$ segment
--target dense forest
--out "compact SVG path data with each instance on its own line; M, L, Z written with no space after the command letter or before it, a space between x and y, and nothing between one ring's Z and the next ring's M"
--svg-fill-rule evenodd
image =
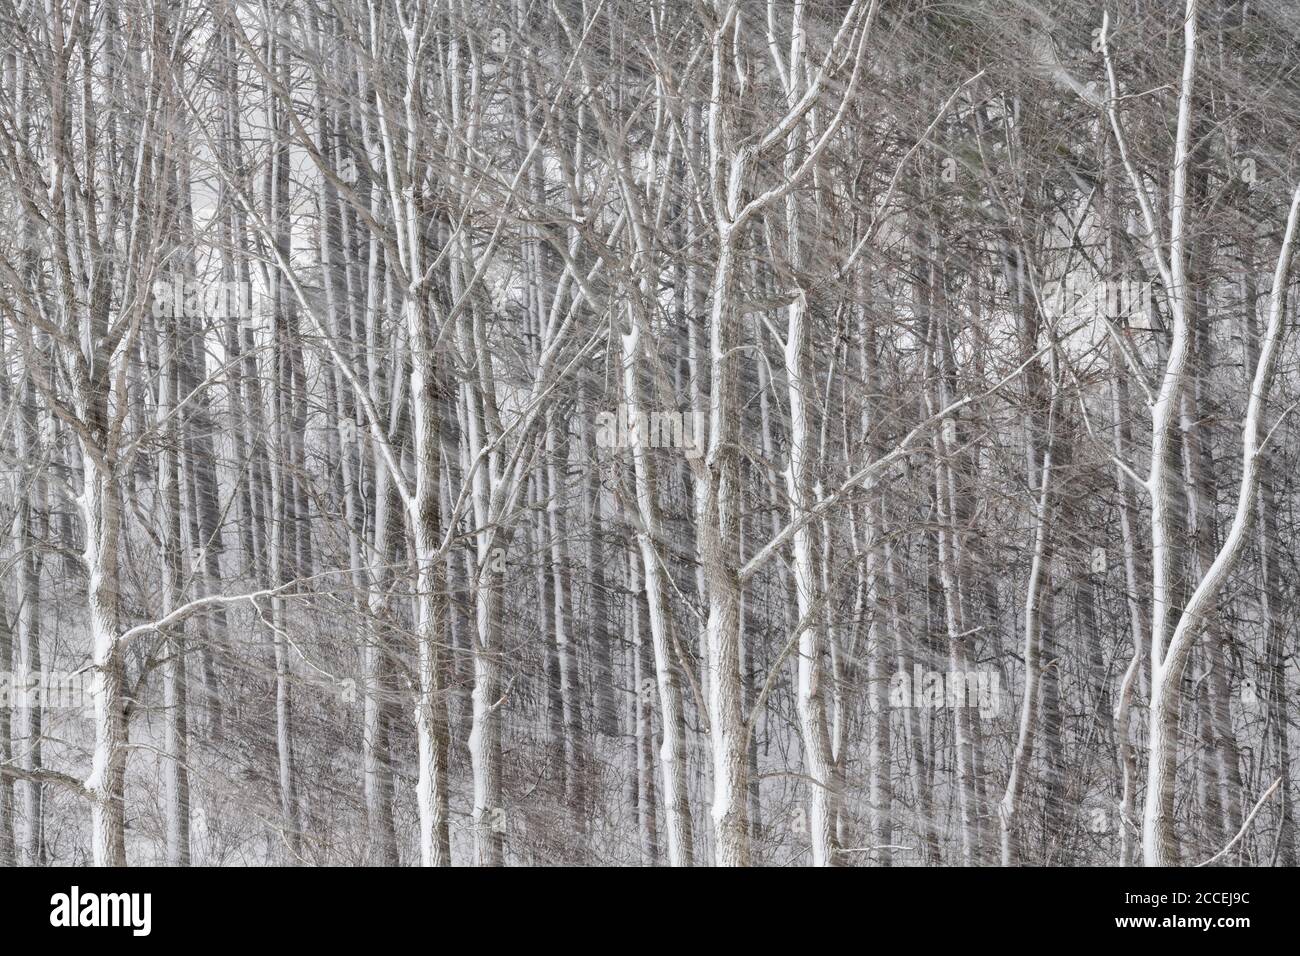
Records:
M1300 207L1300 7L1271 0L0 0L0 865L1296 865L1291 733L1300 714L1300 424L1300 296L1293 264Z

